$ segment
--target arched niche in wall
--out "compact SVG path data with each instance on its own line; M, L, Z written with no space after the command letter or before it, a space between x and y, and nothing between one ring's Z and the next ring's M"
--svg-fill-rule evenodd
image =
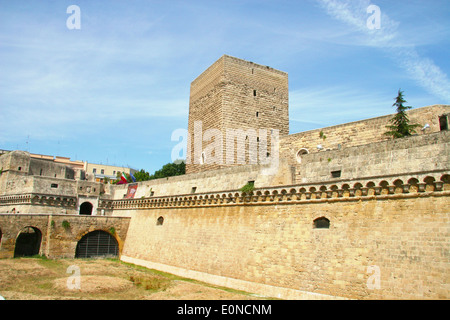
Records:
M322 217L315 219L313 222L314 229L329 229L330 227L330 220L324 217Z
M309 153L308 149L304 148L301 148L296 154L296 159L297 163L301 163L302 161L302 156L307 155L305 154L309 154Z

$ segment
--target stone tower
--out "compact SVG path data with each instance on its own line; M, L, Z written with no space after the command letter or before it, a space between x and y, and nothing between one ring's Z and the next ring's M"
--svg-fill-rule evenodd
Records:
M194 173L237 165L263 163L267 163L272 155L273 141L289 134L288 79L288 74L284 72L233 57L224 55L212 65L191 83L188 128L188 143L186 173Z

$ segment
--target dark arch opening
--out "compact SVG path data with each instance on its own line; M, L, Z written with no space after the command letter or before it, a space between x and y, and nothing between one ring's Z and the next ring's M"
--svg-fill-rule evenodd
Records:
M108 257L118 257L118 244L116 239L112 235L107 232L100 230L96 230L85 235L78 241L76 249L75 257L78 258Z
M14 253L14 257L22 257L31 256L39 254L40 247L41 243L42 235L41 231L37 228L28 226L23 229L19 234L16 240Z
M164 221L164 219L161 215L157 220L157 225L163 225Z
M85 202L80 205L80 210L79 214L82 215L92 215L92 213L93 205L89 202Z
M314 220L314 228L319 229L329 229L330 227L330 220L324 217L322 217Z

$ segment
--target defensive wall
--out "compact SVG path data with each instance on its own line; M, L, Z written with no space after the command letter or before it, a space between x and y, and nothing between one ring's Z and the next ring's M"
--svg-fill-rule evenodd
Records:
M370 143L360 148L347 148L307 154L301 164L305 166L305 182L258 187L247 194L235 188L217 190L221 186L227 186L225 174L216 176L216 191L192 193L171 193L153 197L113 200L114 215L131 216L131 221L121 260L205 281L269 296L294 299L448 299L450 295L448 276L450 269L448 248L450 203L449 132L444 131L407 138ZM330 175L330 161L342 163L342 176L335 178ZM329 222L328 228L317 227L316 223L321 220ZM371 283L379 276L379 285Z
M389 120L393 118L394 114L379 117L367 119L323 128L292 134L280 138L280 158L287 159L291 165L299 165L302 161L302 155L311 153L322 152L316 148L321 145L324 150L339 150L351 147L367 145L371 143L392 140L384 134L387 131L386 126L390 124ZM450 112L450 105L432 105L424 107L408 110L407 113L411 124L415 123L421 126L415 130L417 135L423 135L448 130L448 124ZM426 124L430 125L425 130L421 130Z
M84 235L97 230L101 230L110 234L117 240L120 256L126 236L130 219L122 217L110 217L86 216L59 214L0 214L0 258L10 258L14 257L16 242L20 233L26 229L31 228L40 235L40 242L38 246L38 254L43 255L49 258L74 258L78 242Z
M296 166L295 182L300 183L308 183L319 181L329 181L343 179L359 179L383 175L405 175L419 174L423 172L445 171L449 169L450 159L450 130L423 135L407 137L401 139L389 140L362 145L313 153L302 155L301 163Z
M134 199L124 199L129 186L106 187L99 189L91 182L41 176L28 176L11 167L1 174L9 193L0 197L2 209L13 207L20 209L21 214L0 214L0 257L12 257L19 232L28 226L40 230L43 238L39 253L51 257L74 257L76 245L84 235L95 230L114 231L114 237L119 241L121 260L191 278L269 296L291 299L448 299L450 295L448 282L449 266L448 241L450 228L449 219L450 173L449 131L440 131L396 140L377 141L360 146L348 146L303 154L298 164L288 164L294 158L281 159L278 172L266 171L267 167L258 165L234 167L139 183ZM91 196L98 198L98 208L113 216L83 216L59 213L67 207L76 213L79 198ZM238 190L248 181L255 181L255 189L249 194ZM322 228L317 221L328 221L328 228ZM65 220L71 228L62 227ZM339 170L340 176L331 175ZM50 213L40 214L33 210Z
M331 298L370 299L446 299L450 297L448 279L450 264L448 251L450 182L448 173L432 174L418 181L415 176L404 177L404 181L394 177L385 177L379 182L342 181L338 184L284 186L276 188L255 189L252 193L225 192L134 200L115 201L115 212L132 216L121 260L216 284L275 297L291 299L327 299ZM329 228L318 228L315 224L318 219L329 220ZM379 286L373 285L370 278L379 276ZM375 275L369 270L379 270Z
M268 165L264 166L260 165L245 165L215 170L210 170L198 173L194 173L182 175L147 181L139 182L134 197L135 199L165 196L172 195L178 195L204 193L225 190L238 190L245 186L249 181L254 181L255 187L263 187L279 185L288 185L293 183L294 173L290 166L286 166L286 161L280 161L275 170L271 170L272 166ZM113 190L112 199L116 200L120 200L126 197L128 189L128 185L116 185Z
M92 215L111 215L111 207L108 201L111 186L92 181L75 179L74 170L65 165L42 159L34 159L28 152L20 151L13 151L0 156L0 166L1 170L0 177L0 213L6 213L10 212L21 213L66 214L79 214L80 206L85 202L92 204Z
M450 131L439 131L432 133L414 136L401 139L373 142L366 145L327 150L302 155L301 161L296 164L292 164L294 156L287 158L281 158L275 169L271 170L272 166L253 165L241 166L197 173L142 182L138 183L134 199L168 196L194 195L198 193L216 192L226 190L239 190L249 181L254 181L255 188L289 185L301 183L332 182L338 182L343 179L362 179L386 175L395 175L399 176L415 174L419 175L423 172L442 172L448 170L450 162ZM128 185L120 185L114 187L111 199L120 200L126 197ZM337 177L331 174L338 172Z

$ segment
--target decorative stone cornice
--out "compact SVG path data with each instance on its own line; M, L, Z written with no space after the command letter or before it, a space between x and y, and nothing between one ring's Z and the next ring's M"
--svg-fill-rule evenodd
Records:
M27 194L15 195L0 196L0 206L13 205L41 205L61 207L75 208L77 204L77 197L42 194L32 193Z
M237 190L197 194L191 194L133 199L122 199L113 201L112 206L113 210L134 210L156 208L174 208L193 207L239 205L260 205L300 203L327 201L342 201L367 200L380 198L404 198L427 195L450 195L450 193L445 191L450 184L450 176L448 172L417 176L401 176L379 177L375 179L362 179L358 181L349 181L329 182L321 184L295 185L255 189L251 192L247 193Z

